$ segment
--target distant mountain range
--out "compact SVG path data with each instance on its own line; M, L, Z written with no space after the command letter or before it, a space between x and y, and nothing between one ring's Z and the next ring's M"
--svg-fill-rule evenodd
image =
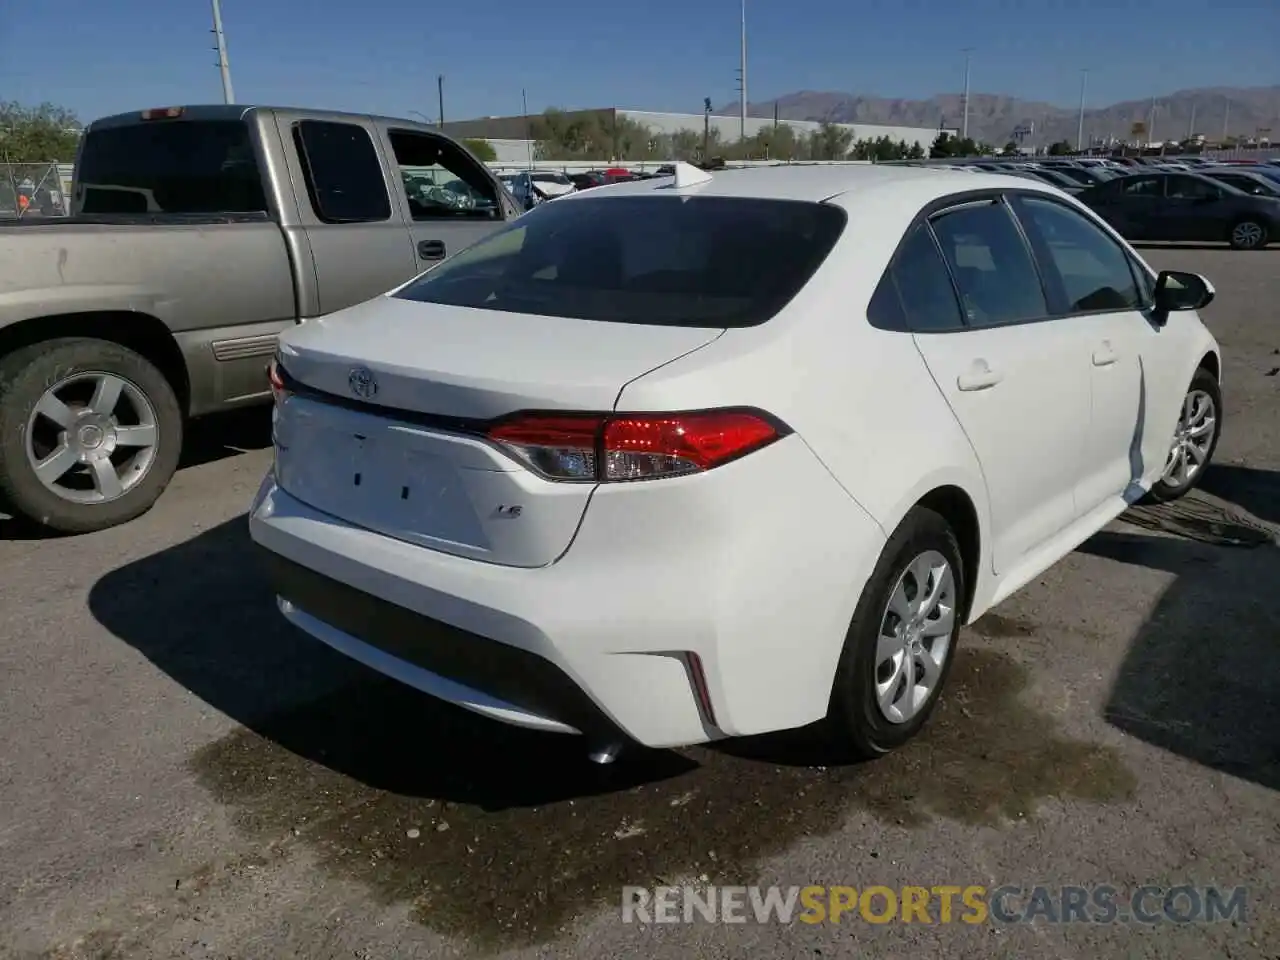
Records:
M1216 141L1223 137L1225 122L1227 136L1251 137L1269 128L1272 141L1280 139L1280 86L1249 88L1206 88L1181 90L1156 98L1155 127L1144 139L1181 140L1191 132ZM891 99L836 92L798 91L764 102L750 102L747 113L753 117L774 117L776 103L778 119L931 127L962 128L963 94L941 94L926 100ZM1010 140L1018 127L1034 125L1034 142L1040 144L1064 139L1075 143L1079 109L995 94L971 93L968 130L971 137L1001 146ZM1136 100L1085 110L1085 139L1112 137L1129 139L1134 122L1151 123L1152 100ZM740 108L737 101L714 111L722 115L736 116Z

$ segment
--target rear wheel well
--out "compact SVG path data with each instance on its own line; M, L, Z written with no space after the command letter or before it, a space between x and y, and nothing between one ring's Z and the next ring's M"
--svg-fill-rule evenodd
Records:
M0 357L26 347L55 338L80 337L110 341L125 347L141 355L159 369L172 386L184 413L189 409L190 388L185 359L175 339L163 322L147 314L128 311L101 311L97 312L52 315L33 318L0 329Z
M1206 371L1210 373L1216 381L1221 381L1221 374L1220 359L1215 352L1209 351L1201 360L1198 368Z
M960 487L949 485L934 489L919 500L917 505L929 508L943 517L947 522L956 536L964 566L964 590L962 620L967 620L975 591L977 577L981 562L981 550L980 529L976 509L969 495Z

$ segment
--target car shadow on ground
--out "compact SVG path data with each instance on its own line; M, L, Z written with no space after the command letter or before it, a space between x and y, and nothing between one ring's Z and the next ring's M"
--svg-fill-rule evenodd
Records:
M623 885L705 879L735 884L796 843L874 821L916 829L941 818L993 828L1032 817L1047 797L1103 804L1131 800L1136 781L1113 747L1065 738L1053 717L1024 695L1029 674L1013 656L976 642L961 645L948 689L924 735L902 750L871 764L830 766L804 731L681 751L630 749L608 767L589 764L581 738L520 730L475 716L373 673L290 627L279 614L253 552L244 516L104 575L90 591L89 608L99 622L185 689L240 725L181 761L259 848L302 842L333 875L362 883L379 902L408 904L419 921L439 933L502 947L553 941L575 917L616 902Z
M270 447L272 443L270 406L257 405L197 419L188 424L179 469L186 469Z
M1132 641L1103 710L1108 721L1129 735L1216 770L1280 791L1280 614L1273 601L1280 581L1280 554L1275 537L1242 535L1255 528L1251 523L1232 525L1227 514L1184 509L1172 503L1152 510L1147 517L1166 509L1172 515L1169 527L1183 536L1108 530L1094 536L1079 549L1083 552L1123 563L1145 566L1177 575ZM1280 524L1280 474L1242 467L1214 466L1204 477L1202 489L1269 524Z

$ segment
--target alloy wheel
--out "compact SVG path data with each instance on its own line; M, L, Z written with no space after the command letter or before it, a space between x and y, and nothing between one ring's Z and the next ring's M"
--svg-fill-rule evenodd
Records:
M122 497L144 479L155 460L159 435L156 410L138 386L118 375L100 372L78 373L57 383L44 392L28 419L25 442L28 463L43 486L64 500L85 504L106 503Z
M892 724L908 723L923 710L937 690L952 645L956 622L956 580L949 561L937 550L918 554L905 568L892 592L881 620L875 655L874 674L875 694L881 713Z
M1190 483L1199 473L1207 461L1213 445L1217 428L1217 414L1215 402L1208 392L1200 389L1192 389L1185 397L1162 478L1163 482L1173 487L1183 487Z
M1232 231L1232 244L1242 248L1252 248L1261 242L1263 235L1262 227L1257 223L1246 221L1235 226Z

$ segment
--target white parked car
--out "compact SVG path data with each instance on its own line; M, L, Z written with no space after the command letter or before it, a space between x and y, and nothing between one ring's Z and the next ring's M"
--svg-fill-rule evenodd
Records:
M1194 487L1213 455L1221 421L1220 349L1195 312L1214 296L1208 281L1188 273L1154 273L1121 237L1062 191L1026 178L881 165L756 168L709 174L682 164L672 176L576 194L537 209L389 294L287 331L274 366L276 463L251 507L251 537L266 550L283 616L324 643L418 689L509 724L583 735L597 760L611 759L620 743L665 747L828 722L859 753L873 757L901 745L923 726L948 675L960 630L1058 560L1140 498L1175 499Z

